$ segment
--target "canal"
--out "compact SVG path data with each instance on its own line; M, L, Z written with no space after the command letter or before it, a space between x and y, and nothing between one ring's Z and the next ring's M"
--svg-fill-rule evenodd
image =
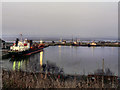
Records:
M40 72L41 68L40 66L48 62L55 65L60 68L62 68L65 74L86 74L92 73L96 70L98 69L102 69L103 63L103 58L104 60L104 69L105 69L109 68L116 76L118 73L118 48L120 47L86 47L78 46L80 47L70 46L51 46L44 49L44 51L33 55L32 55L29 57L22 58L20 57L15 58L15 60L14 62L11 58L0 61L0 63L3 69L8 70L20 70L20 69L24 71L33 72Z

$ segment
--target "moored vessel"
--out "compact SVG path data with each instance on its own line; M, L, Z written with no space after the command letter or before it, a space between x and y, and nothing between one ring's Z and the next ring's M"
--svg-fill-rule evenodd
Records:
M38 52L43 51L43 49L45 45L43 44L35 43L33 44L32 40L27 40L26 38L23 42L22 39L20 42L18 38L16 39L16 43L12 44L14 45L10 47L9 54L13 56L19 56L17 55L22 56L31 55Z

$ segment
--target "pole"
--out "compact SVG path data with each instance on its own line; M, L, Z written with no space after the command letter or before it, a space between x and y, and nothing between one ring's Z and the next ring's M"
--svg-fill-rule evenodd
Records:
M22 34L20 34L21 38L21 43L22 41Z
M103 59L103 66L102 64L103 74L104 72L104 57Z

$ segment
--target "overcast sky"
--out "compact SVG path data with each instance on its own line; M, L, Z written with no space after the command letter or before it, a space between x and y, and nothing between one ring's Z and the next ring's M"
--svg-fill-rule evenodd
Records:
M31 35L45 37L70 37L75 36L73 37L88 38L100 38L98 39L106 38L110 38L117 39L118 37L118 3L112 2L102 2L104 3L97 2L99 3L91 2L87 2L83 3L83 2L76 3L70 2L72 3L66 2L68 3L63 2L53 3L52 2L50 3L46 2L46 3L41 2L37 3L24 3L26 2L20 3L21 2L18 3L12 2L10 3L3 3L2 10L2 15L3 23L2 21L3 27L2 34L7 36L12 35L17 35L21 33L24 35Z

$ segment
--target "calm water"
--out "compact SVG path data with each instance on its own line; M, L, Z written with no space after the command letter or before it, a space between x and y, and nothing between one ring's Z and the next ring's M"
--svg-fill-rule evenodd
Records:
M110 68L112 72L114 72L116 76L118 73L118 48L120 47L80 47L62 46L51 46L46 48L45 47L44 51L33 55L29 57L23 58L16 58L16 60L20 59L19 60L21 61L10 61L12 59L2 60L1 63L3 68L9 70L13 70L17 69L17 70L21 69L25 71L32 71L39 72L40 70L40 64L46 63L46 61L48 61L57 65L58 67L63 68L64 72L67 74L87 74L93 72L97 69L99 68L100 70L102 67L102 62L104 57L104 67L106 68Z

